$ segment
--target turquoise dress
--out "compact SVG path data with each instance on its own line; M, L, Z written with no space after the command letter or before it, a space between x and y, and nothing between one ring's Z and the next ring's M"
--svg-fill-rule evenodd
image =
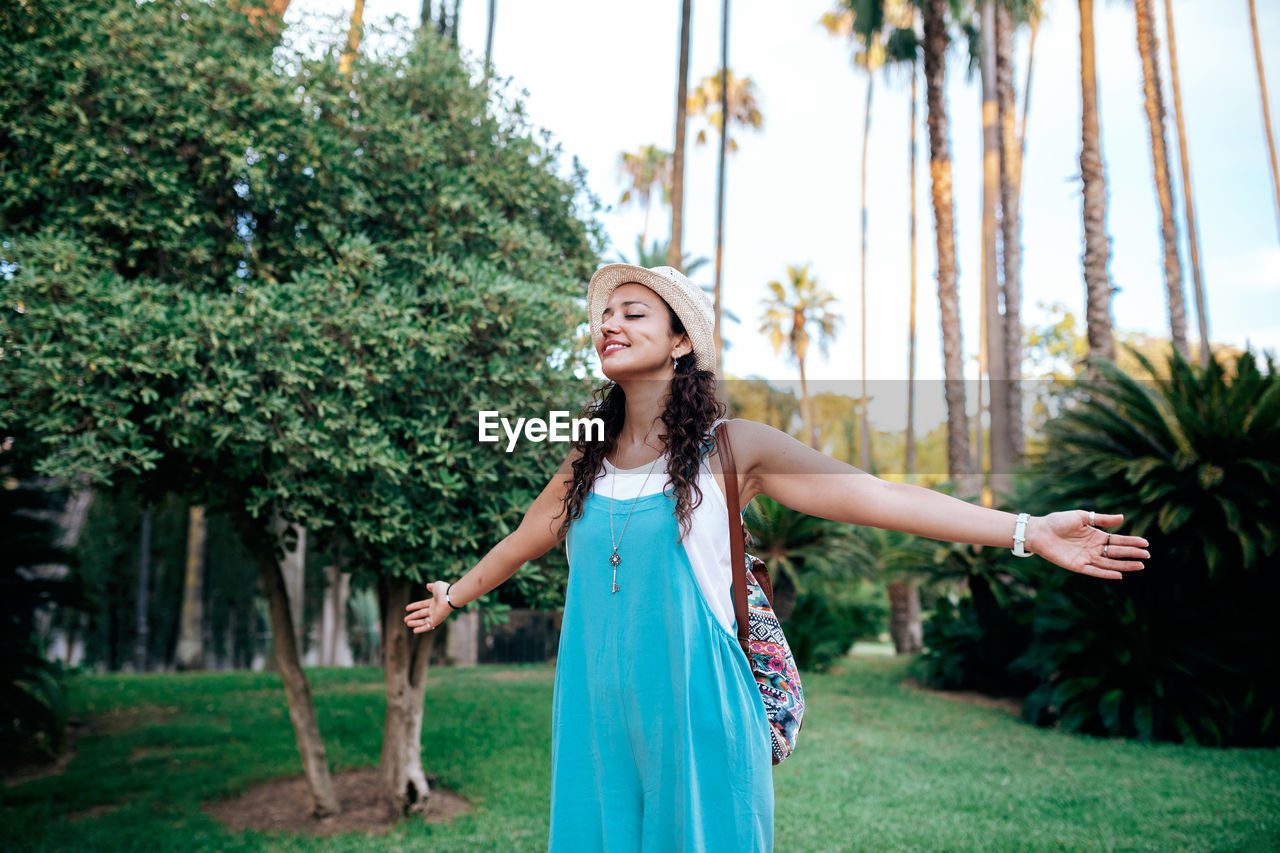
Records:
M717 620L706 601L678 536L674 497L669 491L638 498L619 549L618 592L612 593L610 498L593 493L584 501L582 517L571 524L566 541L570 570L555 679L550 851L556 853L665 853L708 851L767 853L773 849L773 796L770 742L764 708L747 661L734 635ZM618 500L613 507L618 528L632 500Z

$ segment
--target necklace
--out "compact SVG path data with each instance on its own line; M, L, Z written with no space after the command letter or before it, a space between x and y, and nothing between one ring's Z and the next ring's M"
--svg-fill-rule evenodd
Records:
M626 531L632 513L638 501L643 495L644 489L656 465L664 457L660 456L651 464L637 496L633 501L625 519L621 535L614 539L614 522L613 507L616 481L618 478L616 465L611 481L610 526L612 553L609 559L613 574L611 593L616 594L620 588L617 582L617 569L622 560L618 550Z

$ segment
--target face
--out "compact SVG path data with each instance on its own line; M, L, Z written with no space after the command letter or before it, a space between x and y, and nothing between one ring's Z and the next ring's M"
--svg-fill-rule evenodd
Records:
M674 374L673 360L691 352L692 347L687 335L672 333L670 311L666 303L652 290L637 283L627 283L615 289L603 311L600 332L594 342L605 375L615 381L625 378L668 378Z

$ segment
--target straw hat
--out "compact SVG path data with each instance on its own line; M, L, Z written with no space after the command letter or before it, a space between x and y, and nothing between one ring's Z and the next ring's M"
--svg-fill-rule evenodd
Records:
M716 358L713 333L714 327L714 309L711 300L705 292L676 269L668 266L661 266L650 269L629 264L615 263L598 268L588 284L589 317L593 337L600 335L603 312L613 291L619 286L629 283L638 283L654 291L666 302L680 319L691 342L699 369L716 373Z

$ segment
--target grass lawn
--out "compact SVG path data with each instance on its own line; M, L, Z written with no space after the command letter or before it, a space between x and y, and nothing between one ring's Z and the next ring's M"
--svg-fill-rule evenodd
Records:
M1280 850L1280 750L1228 750L1090 739L1029 727L1001 709L980 707L904 687L906 662L862 654L846 660L840 672L805 676L809 710L796 754L773 772L777 795L776 841L779 852L865 850ZM274 675L250 673L80 677L72 689L73 717L96 720L62 773L0 789L1 850L337 850L545 851L548 823L551 667L529 666L432 671L423 736L435 756L427 771L476 805L472 813L443 826L404 821L386 837L351 834L324 839L230 832L200 810L203 801L240 792L258 781L301 773L280 683ZM333 770L373 766L379 753L383 700L378 670L310 670L321 725Z

